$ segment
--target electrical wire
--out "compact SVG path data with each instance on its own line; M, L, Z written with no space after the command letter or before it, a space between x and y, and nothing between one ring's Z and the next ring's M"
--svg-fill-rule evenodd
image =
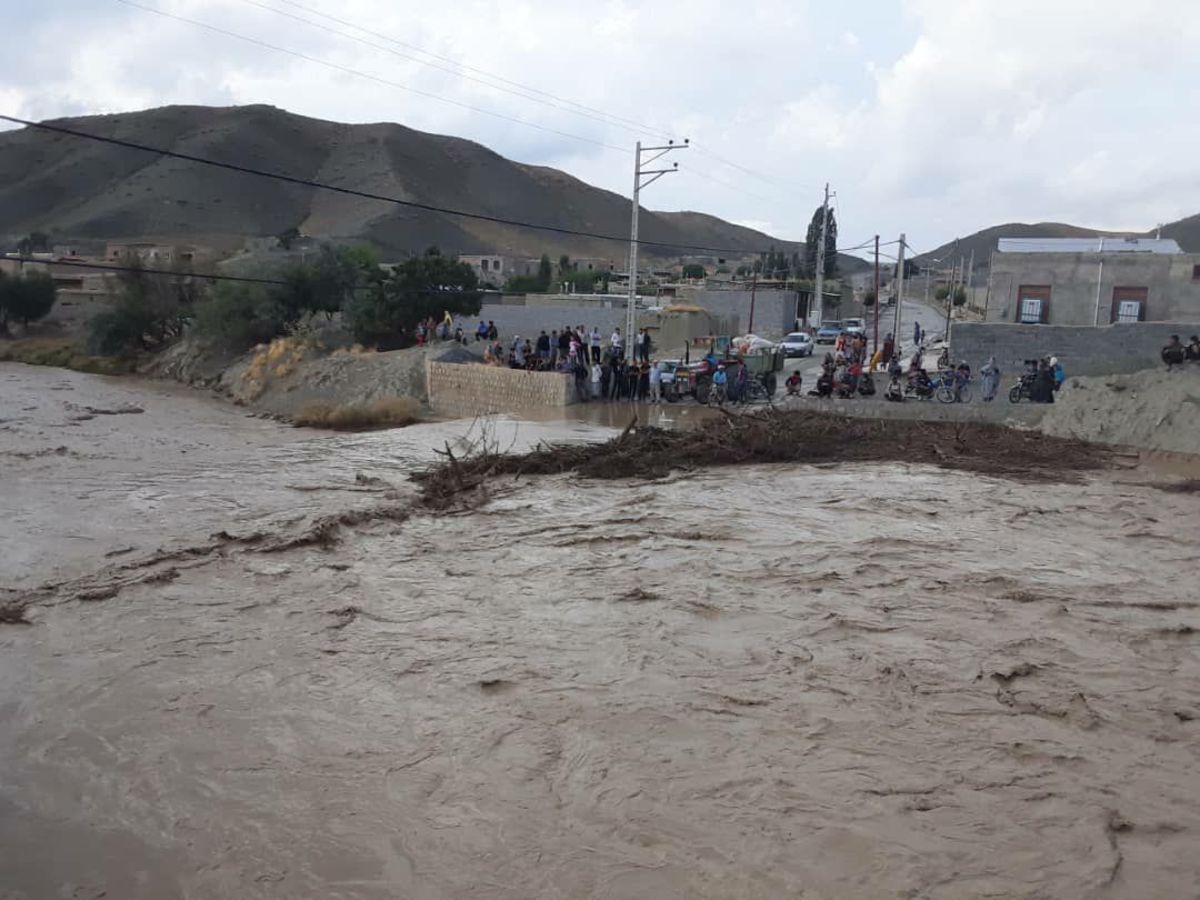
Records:
M646 124L568 99L540 89L458 61L384 34L366 28L350 21L333 16L293 0L277 0L286 5L351 28L401 47L420 53L468 72L494 80L532 94L539 95L549 100L595 114L656 137L670 137L671 130Z
M456 68L436 62L432 62L341 30L336 29L304 17L268 5L257 0L241 0L244 4L302 23L329 33L431 68L558 110L589 119L609 127L617 127L633 133L666 139L668 134L625 123L608 114L586 108L573 109L561 102L531 94L523 85L519 90L489 81L463 71L466 67L460 65ZM421 51L412 45L397 41L385 35L346 21L304 7L299 4L288 4L363 32L379 39Z
M630 150L603 141L549 127L443 96L355 69L298 51L293 50L236 32L139 3L134 0L116 0L118 3L191 25L273 51L286 54L321 66L415 94L443 103L573 140L583 142L628 155Z
M120 272L135 272L145 274L195 278L217 281L222 281L285 286L289 283L281 280L250 277L222 275L152 268L137 266L127 266L71 260L49 260L25 256L7 256L3 258L24 264L28 263L51 266L75 267L96 270Z
M264 177L291 184L334 192L356 197L390 203L403 207L493 223L578 237L583 237L629 244L628 236L607 234L546 224L534 223L505 217L448 208L319 182L307 179L178 152L121 139L93 134L61 126L35 122L17 117L0 114L0 120L46 131L99 142L259 177ZM636 242L642 246L716 253L743 254L767 251L750 248L717 247L640 239Z

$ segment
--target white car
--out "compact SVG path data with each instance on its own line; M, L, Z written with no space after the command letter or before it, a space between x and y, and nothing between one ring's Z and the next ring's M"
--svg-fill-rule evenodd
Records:
M847 318L842 321L842 330L847 333L854 334L866 334L866 325L864 320L860 318Z
M814 346L812 337L805 332L796 332L788 334L779 345L787 358L812 356Z

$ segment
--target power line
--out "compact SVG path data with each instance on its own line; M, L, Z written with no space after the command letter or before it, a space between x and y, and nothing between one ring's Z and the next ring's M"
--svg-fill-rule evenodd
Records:
M570 139L595 145L606 149L628 154L627 149L588 137L563 131L460 101L447 98L437 94L367 73L339 64L203 22L128 0L117 0L119 3L164 17L185 23L277 52L283 53L328 68L422 96L447 104Z
M431 57L438 62L426 60L333 28L254 0L240 0L244 3L388 53L519 97L595 121L608 126L615 126L634 133L667 138L671 133L566 99L430 52L414 45L290 0L278 0L280 2L387 42Z
M116 272L133 272L145 274L206 279L210 280L286 286L288 282L279 280L240 276L209 274L187 271L161 269L138 266L127 266L72 260L49 260L26 256L7 256L3 258L26 264L73 267Z
M617 127L632 133L667 138L672 133L664 129L656 129L610 113L580 104L460 63L338 17L332 16L291 0L277 1L377 38L444 61L450 65L429 61L397 50L255 0L240 0L245 4L301 23L401 58L412 61L517 97L588 119L609 127ZM699 152L723 164L775 186L782 186L784 182L763 175L702 147L697 147ZM700 177L763 201L771 202L775 199L733 184L702 170L689 168ZM486 79L503 82L514 87L507 87ZM609 149L621 149L609 144L600 144ZM485 77L476 77L465 70L478 73Z
M560 103L566 104L634 127L654 136L670 136L670 130L646 124L568 99L529 85L521 83L458 61L453 58L434 53L418 46L375 32L353 23L327 14L292 0L277 0L286 5L302 10L396 44L458 67L463 70L478 74Z
M83 132L61 126L35 122L12 116L0 114L0 119L28 127L104 143L245 174L268 178L291 184L334 192L356 197L390 203L408 208L488 222L556 233L571 236L618 242L624 244L629 242L629 236L599 233L546 224L535 223L498 216L453 209L319 182L312 180L182 153L126 140ZM714 253L744 254L762 252L753 248L716 247L660 241L637 240L637 244L668 249L693 250Z

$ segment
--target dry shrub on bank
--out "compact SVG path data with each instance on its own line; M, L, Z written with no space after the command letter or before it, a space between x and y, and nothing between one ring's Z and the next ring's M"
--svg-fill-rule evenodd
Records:
M400 427L412 424L419 420L420 405L414 398L397 396L362 402L339 405L326 402L316 402L305 407L293 419L294 425L341 430L353 430L388 427Z
M114 375L127 373L133 371L135 363L132 357L98 357L87 354L79 341L65 338L25 338L0 342L0 360L64 368L95 374Z
M491 476L572 473L592 478L661 477L674 470L711 466L781 462L817 463L891 461L927 464L1026 481L1072 480L1085 470L1106 467L1112 454L1103 446L984 424L861 419L814 412L770 410L762 413L726 416L697 431L669 431L629 426L621 436L600 445L541 446L527 454L507 455L486 446L460 459L447 448L445 462L417 476L426 506L446 509L460 495L484 488Z

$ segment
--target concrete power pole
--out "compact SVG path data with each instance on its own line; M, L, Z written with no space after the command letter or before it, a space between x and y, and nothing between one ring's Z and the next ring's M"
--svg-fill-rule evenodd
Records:
M637 275L639 248L638 228L639 224L639 198L641 189L647 186L665 174L679 170L677 162L671 168L655 169L646 169L647 166L674 150L686 148L689 140L685 139L683 145L675 145L673 139L664 146L643 148L640 141L636 143L635 160L635 172L633 184L629 262L629 290L626 317L626 333L624 337L624 347L631 351L636 328ZM643 154L654 154L644 160Z
M880 293L880 276L879 255L880 239L878 234L874 239L874 291L875 299L873 304L874 308L873 350L878 350L879 340L879 311L881 299L879 295Z
M819 245L816 256L815 291L814 299L817 312L815 325L819 327L823 319L823 296L825 264L830 191L827 182L824 191L824 199L822 207L821 226L819 236Z
M901 313L904 296L906 235L901 233L899 241L897 272L898 271L894 328L893 333L894 346L898 349L901 330Z

